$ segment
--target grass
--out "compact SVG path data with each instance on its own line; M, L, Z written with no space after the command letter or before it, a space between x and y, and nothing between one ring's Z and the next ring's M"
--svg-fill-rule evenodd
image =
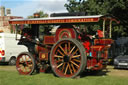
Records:
M92 75L88 76L90 75L80 78L76 79L64 78L60 78L56 77L51 73L46 73L48 74L42 73L36 74L31 76L19 75L17 71L0 70L0 85L128 85L128 78L124 77L120 77L107 75L96 76Z

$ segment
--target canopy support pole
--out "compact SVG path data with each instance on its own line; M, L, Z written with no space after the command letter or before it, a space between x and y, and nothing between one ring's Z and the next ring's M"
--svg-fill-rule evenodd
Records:
M104 19L103 22L103 36L105 39L105 25L106 19Z
M109 38L112 38L112 20L110 20L110 29L109 34Z

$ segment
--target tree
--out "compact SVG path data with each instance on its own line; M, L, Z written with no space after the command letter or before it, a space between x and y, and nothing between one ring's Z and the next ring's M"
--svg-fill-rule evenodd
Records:
M82 0L76 1L78 0L68 0L69 3L64 5L66 7L69 12L83 12L81 11L85 12L85 10L89 7L85 6L86 5L85 0L81 1Z
M117 36L128 36L128 29L127 31L128 27L128 7L127 3L128 5L128 0L68 0L68 3L65 4L65 6L69 12L85 12L87 16L88 15L105 15L110 14L118 18L120 21L121 22L119 26L115 26L113 30L115 35L114 37Z

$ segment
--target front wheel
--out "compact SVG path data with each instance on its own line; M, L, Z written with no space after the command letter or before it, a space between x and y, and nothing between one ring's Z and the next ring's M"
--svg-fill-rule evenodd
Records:
M20 53L17 58L16 63L16 68L19 73L19 74L26 75L30 75L34 72L35 68L35 62L34 58L32 54L28 52L22 52L24 53Z
M86 65L86 57L85 50L82 44L78 41L74 39L66 38L65 39L59 40L52 48L50 56L50 64L55 75L61 77L68 77L73 78L79 75L84 69Z
M9 63L8 64L12 66L12 65L16 65L16 57L12 57L9 61Z

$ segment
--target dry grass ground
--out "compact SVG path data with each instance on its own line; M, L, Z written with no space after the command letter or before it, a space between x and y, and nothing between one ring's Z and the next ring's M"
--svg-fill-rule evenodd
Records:
M16 71L16 67L14 66L7 66L3 65L5 66L0 66L0 70L7 71Z
M114 67L112 66L107 66L108 70L108 73L106 73L110 76L125 77L127 77L128 79L128 68L127 70L125 69L114 69Z

